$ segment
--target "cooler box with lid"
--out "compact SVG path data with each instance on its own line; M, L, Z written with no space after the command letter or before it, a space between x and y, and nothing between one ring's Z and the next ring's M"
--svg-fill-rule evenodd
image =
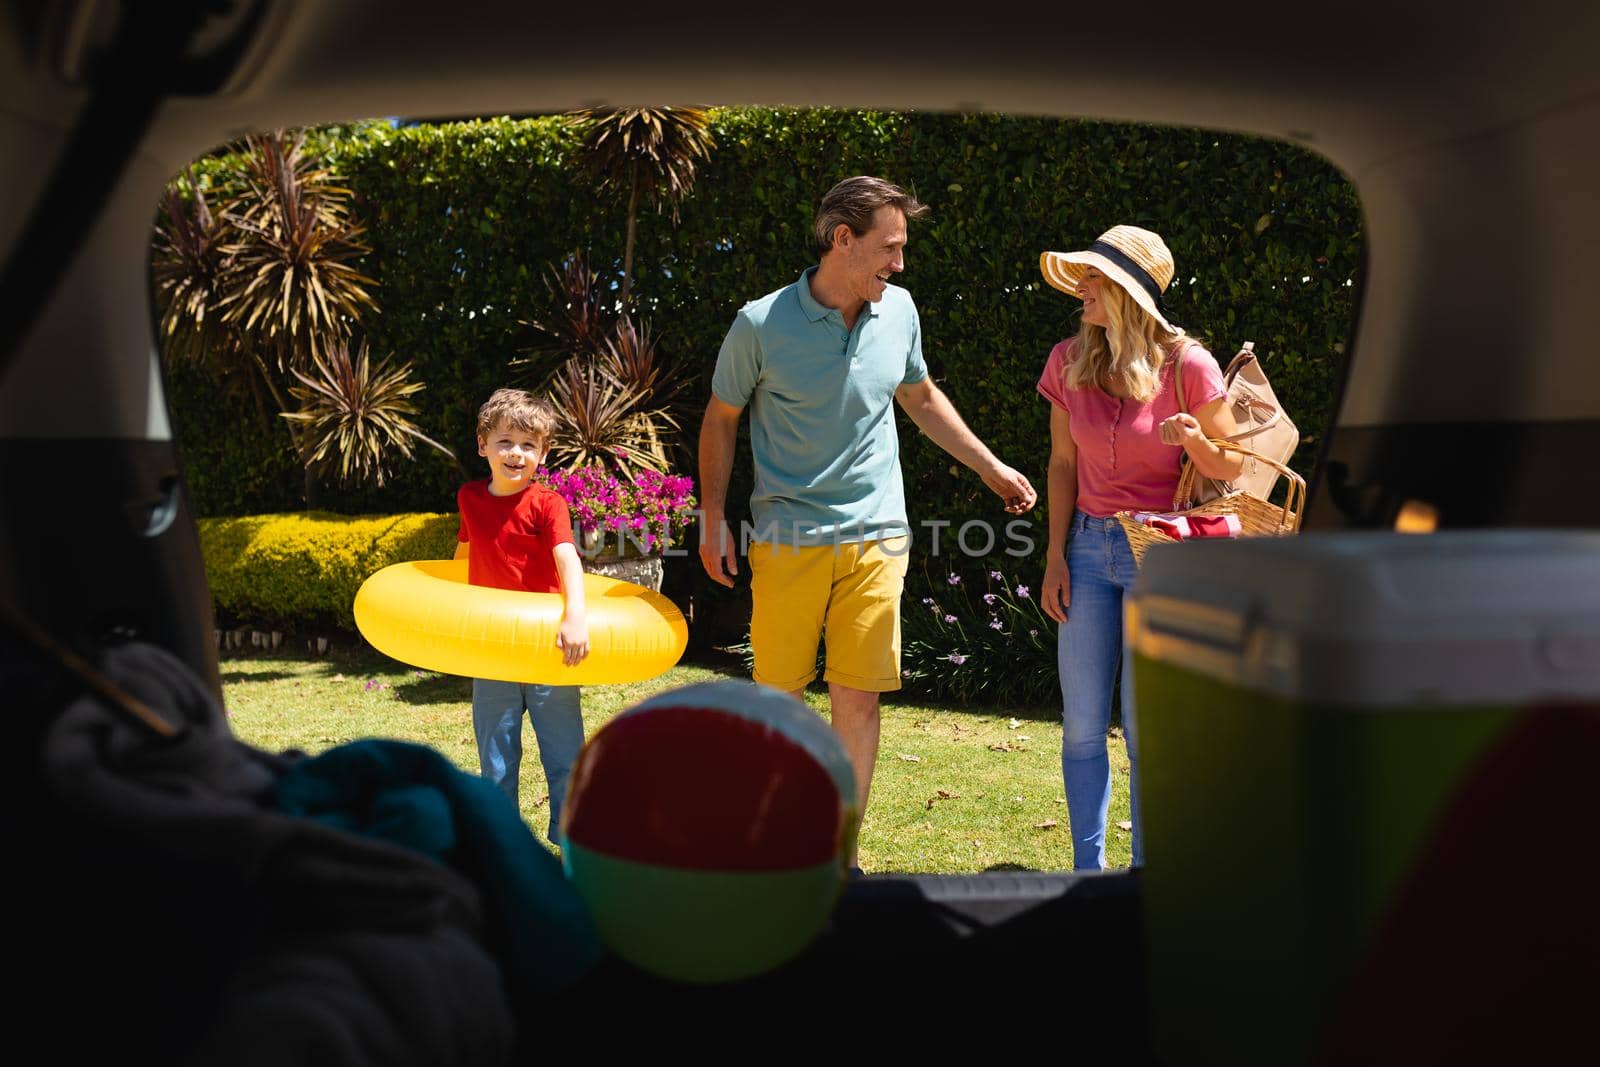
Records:
M1532 989L1545 1004L1568 994L1562 976L1600 970L1600 881L1593 858L1600 776L1600 534L1506 530L1412 535L1347 532L1164 545L1149 552L1127 608L1126 649L1133 658L1140 763L1146 936L1154 1045L1169 1062L1302 1062L1324 1058L1385 1062L1408 1041L1449 1041Z

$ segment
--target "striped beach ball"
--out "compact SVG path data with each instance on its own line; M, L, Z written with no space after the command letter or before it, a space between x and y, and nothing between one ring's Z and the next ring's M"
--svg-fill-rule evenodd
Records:
M686 686L655 695L615 717L584 744L573 773L563 814L563 863L608 948L627 961L658 976L689 982L720 982L752 976L778 966L804 949L824 927L842 888L857 823L855 780L846 754L834 731L804 704L784 692L752 682L725 680Z

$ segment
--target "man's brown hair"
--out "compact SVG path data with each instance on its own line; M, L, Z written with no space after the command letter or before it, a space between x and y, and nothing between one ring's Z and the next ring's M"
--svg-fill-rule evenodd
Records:
M840 181L824 195L817 212L814 228L815 247L819 259L833 248L833 233L841 223L847 225L858 238L871 229L875 215L879 208L889 205L899 209L908 221L926 215L928 208L898 186L879 178L870 176L856 176Z

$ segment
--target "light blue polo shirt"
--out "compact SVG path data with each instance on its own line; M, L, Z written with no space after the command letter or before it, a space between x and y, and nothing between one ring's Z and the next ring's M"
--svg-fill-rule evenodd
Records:
M811 267L793 284L745 305L737 314L719 352L712 382L713 394L732 407L749 407L755 474L751 505L756 540L805 546L906 535L908 528L894 411L894 390L923 380L928 374L921 349L919 317L909 291L890 285L881 301L866 304L852 331L846 329L841 312L819 304L810 291Z

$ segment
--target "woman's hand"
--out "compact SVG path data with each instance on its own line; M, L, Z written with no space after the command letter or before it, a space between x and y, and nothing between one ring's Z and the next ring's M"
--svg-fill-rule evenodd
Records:
M1040 602L1046 614L1058 623L1065 623L1070 602L1070 577L1066 561L1055 553L1051 553L1051 557L1047 564L1041 585Z
M1167 445L1179 445L1190 451L1191 446L1206 443L1206 436L1199 421L1194 415L1184 412L1180 412L1162 421L1158 429L1160 441Z

